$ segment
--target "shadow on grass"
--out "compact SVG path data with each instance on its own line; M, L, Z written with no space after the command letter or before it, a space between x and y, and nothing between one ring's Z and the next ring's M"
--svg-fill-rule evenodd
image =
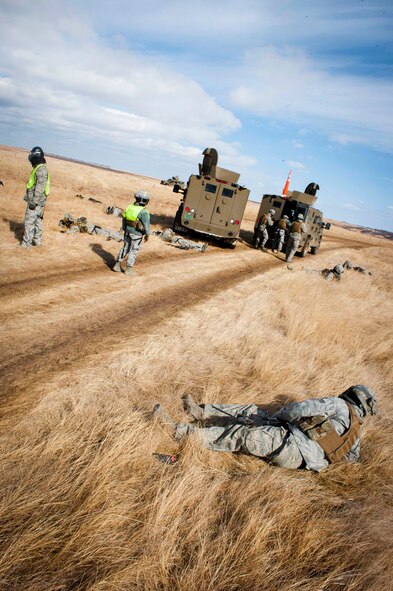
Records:
M111 269L112 269L116 261L115 257L110 252L106 251L102 248L101 244L97 243L93 243L89 245L93 252L99 256L104 262L107 267Z
M16 239L21 243L23 238L24 232L24 224L7 218L3 218L3 221L8 223L9 225L9 230L13 232Z

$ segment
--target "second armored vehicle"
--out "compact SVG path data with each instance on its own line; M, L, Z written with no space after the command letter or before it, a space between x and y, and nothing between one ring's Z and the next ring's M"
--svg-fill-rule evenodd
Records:
M235 249L240 230L240 226L249 195L249 190L238 184L239 174L217 166L218 156L217 151L213 148L206 148L203 153L204 157L203 163L199 165L199 174L190 176L186 188L182 189L178 184L173 187L174 192L184 193L174 220L173 228L174 232L185 232L189 230L216 238Z
M255 242L257 228L263 215L268 213L271 208L275 210L274 219L275 223L271 232L269 241L267 245L271 244L278 221L284 214L289 217L290 222L294 221L299 213L303 215L307 231L302 238L297 253L298 255L304 257L307 253L316 254L319 248L321 242L324 229L330 230L330 223L323 222L323 213L319 210L312 207L317 199L316 194L320 187L315 183L310 183L306 188L304 192L295 191L289 192L287 196L264 194L262 200L258 213L254 228L254 244Z

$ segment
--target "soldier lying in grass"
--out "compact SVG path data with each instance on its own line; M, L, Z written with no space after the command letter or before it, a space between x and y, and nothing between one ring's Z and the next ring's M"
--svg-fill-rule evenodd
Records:
M153 416L173 428L176 439L181 439L193 433L199 433L204 446L210 450L217 451L238 452L256 456L278 466L293 469L302 468L319 472L331 464L341 460L354 461L358 460L360 452L360 428L366 416L377 414L377 403L375 395L366 385L356 385L351 387L337 397L316 398L288 404L269 417L262 408L254 404L196 404L189 394L183 398L184 409L196 420L192 423L175 423L157 403L153 410Z

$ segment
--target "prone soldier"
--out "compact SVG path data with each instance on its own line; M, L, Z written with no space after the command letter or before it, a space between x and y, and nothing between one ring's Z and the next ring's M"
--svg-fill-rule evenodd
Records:
M255 456L275 465L291 469L306 469L319 472L328 466L341 460L358 461L360 454L360 428L366 416L377 415L377 399L371 389L364 385L356 385L349 388L337 397L314 398L300 402L293 402L283 407L270 417L262 408L255 404L196 404L190 395L186 395L183 400L184 408L196 421L191 423L175 423L159 404L154 407L152 416L173 428L176 439L181 439L193 433L199 433L204 447L213 451L237 452Z

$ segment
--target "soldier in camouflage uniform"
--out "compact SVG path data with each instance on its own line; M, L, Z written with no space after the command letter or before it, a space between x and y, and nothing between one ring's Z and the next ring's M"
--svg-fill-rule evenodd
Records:
M273 216L275 215L275 210L271 208L267 214L262 214L262 217L258 220L258 224L255 235L255 240L254 245L256 249L260 248L265 250L265 245L269 237L267 228L272 226L274 222Z
M286 234L290 223L288 215L284 215L279 221L275 232L273 246L273 252L281 252L285 239Z
M200 252L205 252L207 248L207 244L203 243L198 243L194 241L186 239L176 235L172 229L167 228L162 232L158 234L162 240L169 243L177 248L185 250L196 250Z
M134 203L128 206L123 215L123 221L122 226L124 233L124 244L118 255L117 260L113 268L114 272L122 272L121 263L126 257L127 259L125 275L131 275L133 270L134 265L141 246L142 240L146 242L149 238L150 232L150 215L146 208L150 198L147 191L141 190L134 194L135 199Z
M44 210L49 193L50 179L43 150L37 146L32 149L28 157L33 169L26 185L26 192L24 198L27 204L24 222L24 234L21 246L25 248L30 248L34 245L38 247L42 247L42 227Z
M307 231L306 227L303 221L304 219L303 214L298 214L296 219L291 225L289 231L289 235L286 248L286 261L290 262L298 248L303 234Z
M160 405L156 405L152 415L173 428L176 438L180 439L193 433L199 433L203 444L208 450L217 451L238 452L259 457L277 466L292 469L303 468L319 472L330 464L341 460L354 461L358 460L360 452L360 426L366 416L377 414L377 404L375 394L365 385L357 385L351 387L337 397L318 398L288 404L269 417L262 408L254 404L211 404L197 405L189 394L183 400L185 410L195 419L196 423L176 423L165 413Z

